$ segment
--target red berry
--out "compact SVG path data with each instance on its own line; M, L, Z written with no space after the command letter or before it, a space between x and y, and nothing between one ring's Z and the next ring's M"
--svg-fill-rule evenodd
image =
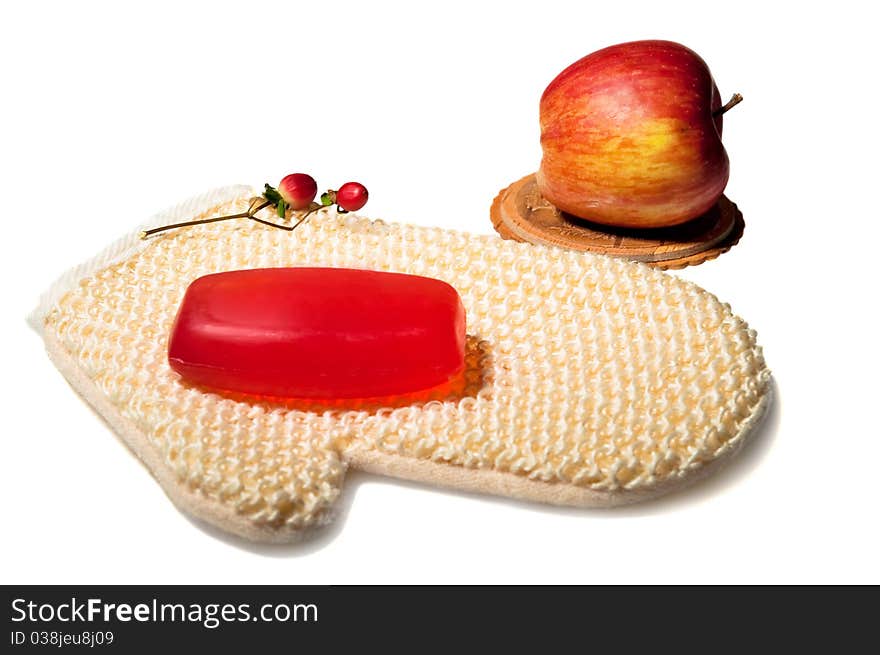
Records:
M367 203L368 197L368 192L365 186L357 182L347 182L340 187L336 193L336 202L344 211L356 211L360 209Z
M279 193L291 209L299 210L308 208L314 199L317 193L317 185L315 180L310 175L301 173L296 173L285 176L281 181L278 188Z

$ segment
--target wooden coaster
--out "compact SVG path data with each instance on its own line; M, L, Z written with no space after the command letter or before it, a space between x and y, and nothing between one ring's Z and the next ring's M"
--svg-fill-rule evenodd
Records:
M740 240L744 229L744 220L736 205L724 196L705 214L687 223L673 227L642 230L610 227L596 224L562 212L543 198L538 190L534 174L523 178L504 189L494 199L490 212L493 225L503 238L611 255L645 263L664 269L675 269L698 264L716 257L728 250Z

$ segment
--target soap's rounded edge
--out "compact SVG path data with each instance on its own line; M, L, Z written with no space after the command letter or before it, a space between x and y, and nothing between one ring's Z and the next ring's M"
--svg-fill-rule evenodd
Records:
M145 434L131 421L121 414L76 363L73 357L49 329L44 329L43 336L46 349L50 359L74 389L106 422L123 443L138 457L176 507L184 513L234 535L253 542L283 544L293 544L304 540L334 521L339 512L339 503L343 494L344 476L347 469L346 462L336 453L342 467L343 478L339 480L337 496L317 520L315 524L305 528L275 527L259 524L235 512L233 508L189 490L175 479L169 467L165 465Z
M624 487L612 490L599 489L562 482L549 482L533 479L514 473L488 469L467 468L449 463L385 453L354 443L340 454L342 459L353 469L369 473L430 484L469 493L476 493L565 507L588 508L609 508L649 501L689 487L710 476L729 463L757 431L772 401L772 381L768 374L765 391L740 429L728 442L729 446L710 461L654 484L630 488Z

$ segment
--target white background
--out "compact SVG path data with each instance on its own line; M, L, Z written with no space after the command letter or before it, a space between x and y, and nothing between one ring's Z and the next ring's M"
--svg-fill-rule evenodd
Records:
M2 398L0 583L708 582L880 582L877 500L880 453L876 250L878 246L878 112L876 27L856 2L812 4L690 3L435 3L166 3L4 3L0 15L2 243ZM339 521L315 540L293 547L254 546L195 523L176 510L150 475L64 382L23 320L43 290L67 268L87 258L155 212L196 193L225 184L275 182L288 172L311 171L323 188L354 178L369 186L371 198L364 215L490 233L488 206L499 188L536 169L540 158L536 104L545 85L566 65L601 46L641 38L665 38L685 43L706 58L724 97L739 90L746 100L725 118L725 141L733 166L727 193L743 210L747 225L742 243L718 260L678 273L720 296L757 329L777 385L777 402L757 439L727 470L695 488L649 504L608 511L565 510L446 491L350 472Z

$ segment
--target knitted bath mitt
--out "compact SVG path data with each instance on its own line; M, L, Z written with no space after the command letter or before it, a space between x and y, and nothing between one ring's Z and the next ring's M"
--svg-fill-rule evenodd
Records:
M642 500L676 489L714 470L740 448L769 403L770 376L752 330L715 297L696 286L646 266L607 257L501 240L497 237L389 223L328 211L315 214L293 234L242 219L174 230L142 242L137 231L64 276L45 295L32 318L56 367L140 457L177 507L233 533L259 541L291 541L331 519L348 467L451 487L561 505L608 506ZM200 389L186 383L168 366L168 334L186 288L196 277L228 270L287 266L332 266L402 272L442 279L459 291L467 313L466 371L461 384L427 397L401 397L361 401L314 402L256 399ZM153 218L145 227L244 211L254 191L246 187L228 187L197 197Z

